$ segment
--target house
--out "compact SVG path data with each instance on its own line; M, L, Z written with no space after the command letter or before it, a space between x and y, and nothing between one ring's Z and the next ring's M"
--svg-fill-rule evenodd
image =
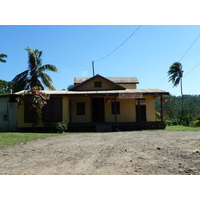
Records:
M44 128L55 122L68 121L68 131L72 132L75 131L115 131L122 130L120 131L149 129L162 129L166 127L163 121L156 121L155 116L155 99L159 97L162 99L163 95L168 95L169 93L159 89L137 89L138 79L135 77L107 77L107 78L97 74L90 78L74 78L74 85L70 90L54 91L44 91L45 93L50 94L50 99L47 104L43 109L41 115L41 122L39 126ZM18 106L17 128L20 130L32 127L30 115L25 103ZM19 96L22 92L14 93ZM161 111L162 109L162 102L161 104Z
M16 95L0 95L0 132L7 131L16 131L17 129L17 103L14 96Z

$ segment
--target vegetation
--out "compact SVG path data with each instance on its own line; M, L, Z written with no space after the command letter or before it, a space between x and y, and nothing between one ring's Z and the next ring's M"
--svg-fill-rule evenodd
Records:
M165 121L167 125L181 125L188 126L192 125L193 122L197 120L196 117L198 117L200 114L200 95L183 95L183 105L182 102L182 97L178 96L178 97L170 95L169 94L168 100L167 102L163 102L163 109L164 115L163 113L164 121ZM159 117L160 111L160 98L159 98L157 99L156 100L156 112Z
M34 140L46 138L51 136L55 136L59 134L57 133L28 133L10 132L0 132L0 149L7 146L10 146L18 144L26 144L26 143ZM74 133L66 132L65 133L61 133L66 135L77 134L83 134L83 132Z
M21 97L20 100L21 100L28 104L28 109L30 110L30 114L32 117L33 126L35 129L36 132L37 128L37 127L40 121L40 117L42 109L46 104L47 106L47 100L49 100L50 96L45 93L40 91L41 88L39 87L33 87L33 88L29 90L24 92Z
M54 86L52 85L52 81L51 77L47 74L44 72L47 70L54 72L56 72L58 71L56 67L53 65L47 64L42 66L42 61L41 57L42 55L42 51L37 50L33 50L28 47L26 49L28 52L28 69L21 73L16 76L12 81L14 92L16 92L22 90L27 90L32 88L36 86L41 87L41 89L44 89L44 85L45 86L50 89L55 90Z
M7 55L3 54L0 54L0 62L4 62L5 64L6 60L3 58L7 58Z
M13 133L7 132L5 133L0 133L0 148L17 144L25 144L30 141L44 138L51 136L57 135L55 134L39 133Z
M177 125L175 126L168 126L167 125L166 130L175 131L200 131L200 127L195 127L185 126Z
M10 92L11 87L11 83L3 80L0 80L0 94L9 94Z
M61 122L56 123L56 129L58 133L63 133L67 128L67 124L68 126L67 122L63 121Z
M179 85L180 82L181 89L182 103L183 101L183 95L182 80L184 70L183 72L182 68L182 64L179 62L174 62L170 67L170 68L168 72L169 77L169 81L172 81L174 87Z

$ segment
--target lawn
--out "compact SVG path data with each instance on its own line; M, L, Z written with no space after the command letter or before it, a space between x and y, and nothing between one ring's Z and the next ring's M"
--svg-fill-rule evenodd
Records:
M24 144L30 141L44 138L57 135L59 134L51 133L27 133L9 132L2 133L0 133L0 149L4 147L13 145L18 144ZM165 130L184 131L200 131L200 127L194 127L180 126L176 125L178 126L167 126ZM77 133L63 133L66 134L79 134Z
M166 129L167 130L184 131L200 131L200 127L193 127L185 126L177 125L175 126L167 126Z
M4 133L0 133L0 148L2 148L8 146L22 143L24 144L28 142L33 140L40 139L48 137L57 135L58 134L41 133L22 133L10 132L6 132Z

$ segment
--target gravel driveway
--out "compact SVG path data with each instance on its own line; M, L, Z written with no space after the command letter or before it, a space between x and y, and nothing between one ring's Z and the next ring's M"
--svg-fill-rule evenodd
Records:
M5 148L0 150L0 174L27 175L37 174L42 175L46 174L51 175L55 174L60 175L110 175L146 175L150 174L154 175L158 174L163 175L200 174L200 131L172 131L160 130L158 131L143 131L123 132L101 133L93 133L70 135L61 135L55 136Z

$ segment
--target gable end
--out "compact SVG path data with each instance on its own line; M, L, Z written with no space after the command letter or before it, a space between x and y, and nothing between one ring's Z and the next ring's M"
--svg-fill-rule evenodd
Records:
M125 90L125 88L104 77L98 74L80 83L75 85L74 87L69 90L71 91L88 91L105 90Z

